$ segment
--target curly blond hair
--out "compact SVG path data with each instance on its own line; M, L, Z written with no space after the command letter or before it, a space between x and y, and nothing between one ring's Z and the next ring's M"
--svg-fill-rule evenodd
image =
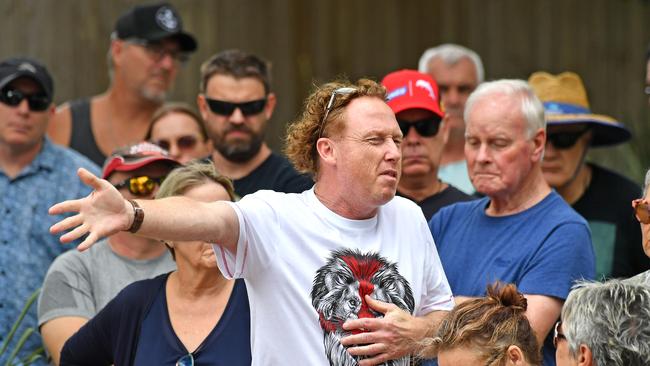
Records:
M346 125L342 117L346 106L354 99L365 96L376 97L384 100L386 95L386 89L378 83L369 79L360 79L355 83L342 79L316 87L306 100L302 115L288 126L285 153L296 169L302 173L310 174L316 180L318 176L318 153L316 149L316 143L320 137L325 137L342 131ZM326 108L334 92L338 89L347 87L356 89L351 93L336 93L326 121L322 121L326 113ZM324 125L321 132L321 120Z

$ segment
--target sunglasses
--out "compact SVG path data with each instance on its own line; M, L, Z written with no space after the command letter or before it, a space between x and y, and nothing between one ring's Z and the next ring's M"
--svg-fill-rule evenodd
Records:
M155 62L160 62L168 54L177 64L183 65L187 63L189 59L189 54L178 50L172 50L168 49L160 42L150 41L138 39L128 39L127 42L141 47L145 50L150 58Z
M554 330L553 344L556 349L557 347L558 341L562 339L566 340L566 336L558 329L561 327L562 321L558 321L555 325Z
M633 208L634 206L635 215L637 219L640 223L646 224L650 224L650 207L647 202L642 199L636 199L632 202Z
M191 353L187 353L189 354L185 355L177 360L176 365L177 366L194 366L194 361L193 356Z
M424 137L430 137L434 136L438 133L440 124L442 118L438 116L432 116L432 117L419 120L415 121L408 121L397 119L398 124L401 131L404 137L406 137L412 127L416 130L418 134Z
M333 108L334 102L337 95L348 95L357 92L357 88L347 87L340 87L342 88L335 89L332 93L330 97L329 101L325 109L325 113L320 125L318 132L318 139L322 138L322 131L323 133L325 123L330 112Z
M186 135L180 137L175 140L175 145L181 150L188 150L193 149L196 145L198 141L197 137L190 135ZM166 139L159 139L152 142L165 150L169 151L173 141Z
M129 178L121 182L112 185L118 189L127 188L131 194L138 196L148 196L152 194L156 186L161 184L165 177L159 177L139 176Z
M583 129L585 130L574 132L567 132L549 133L547 136L547 143L551 143L554 148L562 150L563 149L568 149L574 146L577 142L580 137L586 133L590 129Z
M14 89L8 88L4 88L0 93L0 102L7 105L14 107L19 105L24 99L27 99L29 108L32 111L43 111L47 109L50 105L49 99L46 95L42 94L26 94L20 91Z
M266 98L240 103L235 103L218 100L214 99L210 99L206 97L205 100L206 100L211 111L216 114L223 116L231 116L237 108L239 109L244 116L249 116L258 114L262 112L266 106L267 100Z

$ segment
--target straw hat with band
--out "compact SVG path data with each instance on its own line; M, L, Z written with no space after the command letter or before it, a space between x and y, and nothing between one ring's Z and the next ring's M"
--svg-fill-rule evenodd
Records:
M631 133L623 124L608 116L591 113L585 88L581 79L578 75L572 72L565 72L557 75L553 75L546 72L535 72L528 79L529 84L544 105L547 125L551 126L575 124L585 124L592 130L593 136L590 145L594 147L619 144L628 141L631 137Z

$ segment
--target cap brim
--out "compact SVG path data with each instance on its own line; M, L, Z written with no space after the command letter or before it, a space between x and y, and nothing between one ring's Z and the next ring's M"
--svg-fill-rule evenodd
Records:
M440 117L441 119L444 118L444 113L441 111L430 105L426 105L416 100L406 100L402 102L402 101L391 104L390 101L388 103L392 110L393 108L394 113L397 114L405 110L414 109L420 109L429 111Z
M36 77L33 72L25 71L18 71L11 74L0 80L0 89L4 88L7 85L17 79L23 77L27 77L37 83L46 94L51 103L52 97L52 92L46 86L43 81Z
M594 147L616 145L630 140L632 136L630 131L622 124L609 116L594 114L546 114L547 126L552 126L576 124L583 124L590 125L593 131L593 135L590 146Z
M198 45L194 37L187 33L181 31L177 33L159 32L159 33L150 37L149 41L156 41L161 40L167 38L176 39L179 43L181 51L186 52L194 52L197 48Z
M176 167L182 165L180 163L170 158L159 156L149 156L127 162L120 156L116 156L111 159L107 165L103 168L102 178L105 179L109 176L116 171L124 172L127 171L132 171L153 163L158 162L165 162L169 164L173 167Z

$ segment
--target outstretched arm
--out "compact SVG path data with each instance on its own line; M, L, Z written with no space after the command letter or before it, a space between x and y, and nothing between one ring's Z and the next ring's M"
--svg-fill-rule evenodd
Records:
M446 311L434 311L420 317L415 317L395 305L376 300L367 295L365 299L370 307L384 314L384 318L362 318L348 321L342 326L346 330L362 329L362 333L341 338L341 344L347 347L348 352L352 355L370 357L359 361L359 366L367 366L376 365L411 354L416 354L419 350L420 341L435 334L442 319L447 313Z
M239 235L239 224L237 216L233 208L225 202L217 202L207 203L195 201L184 197L170 197L159 200L136 200L144 212L144 220L137 234L155 239L192 241L197 240L219 244L232 253L236 253L236 245ZM58 233L68 230L72 230L61 237L63 244L88 235L78 247L80 251L90 247L99 239L128 229L134 221L134 208L108 181L100 179L81 167L78 172L82 181L95 190L88 196L81 199L61 202L51 207L48 213L55 214L71 212L76 214L57 223L50 228L51 233Z

